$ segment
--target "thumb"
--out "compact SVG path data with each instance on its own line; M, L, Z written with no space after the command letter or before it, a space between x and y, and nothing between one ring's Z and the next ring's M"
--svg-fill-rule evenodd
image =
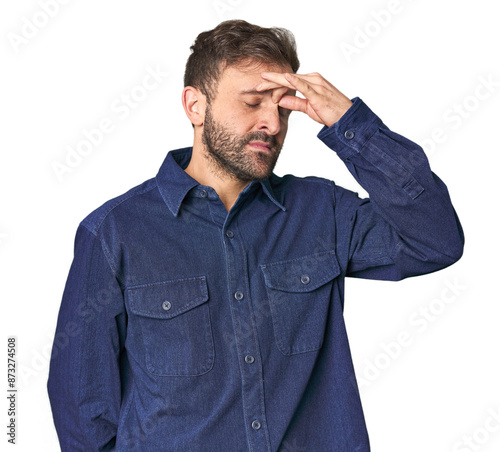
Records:
M296 96L286 95L281 98L279 102L279 106L283 108L295 111L300 111L306 113L307 104L307 100Z

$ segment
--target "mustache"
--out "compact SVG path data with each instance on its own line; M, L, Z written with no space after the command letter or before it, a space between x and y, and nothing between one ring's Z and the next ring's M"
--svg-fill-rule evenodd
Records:
M277 145L277 141L275 136L274 135L270 135L262 131L258 131L256 132L252 132L245 136L245 144L247 144L252 141L261 141L269 144L276 149Z

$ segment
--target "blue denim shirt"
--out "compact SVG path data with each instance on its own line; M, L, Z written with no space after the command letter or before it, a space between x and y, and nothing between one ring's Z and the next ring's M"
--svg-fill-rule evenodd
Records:
M355 98L352 106L334 126L322 128L318 137L343 160L354 177L370 193L370 199L361 199L355 194L321 177L272 176L245 186L229 213L213 188L199 184L184 171L190 160L192 147L169 152L156 177L101 206L82 221L77 231L74 256L59 314L48 383L55 424L63 451L288 451L338 452L369 451L369 443L343 318L345 276L394 280L436 271L458 261L463 251L463 233L445 185L431 170L421 147L388 129L360 98Z

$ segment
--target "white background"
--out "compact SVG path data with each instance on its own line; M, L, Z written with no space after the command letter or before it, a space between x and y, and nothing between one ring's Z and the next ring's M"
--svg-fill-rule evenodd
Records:
M265 26L283 26L296 33L302 73L319 71L349 97L360 96L390 128L425 146L433 170L446 182L467 236L464 258L446 270L397 283L347 280L345 315L373 452L500 451L500 325L498 258L499 252L498 179L500 80L498 15L493 1L376 0L363 2L238 0L169 2L165 1L68 0L48 17L41 5L43 1L19 0L2 4L0 18L2 68L0 74L1 136L1 199L0 222L1 328L6 356L8 335L18 336L18 451L59 451L46 391L48 360L63 288L72 257L74 234L81 219L106 200L155 175L168 150L191 145L192 130L180 103L184 66L192 43L199 32L215 27L222 19L241 18ZM315 137L321 126L297 112L290 118L290 130L275 173L324 176L363 194L340 160ZM85 134L107 117L114 128L60 179L54 170L54 164L65 164L69 147L82 146ZM149 67L169 74L132 109L116 111L122 95L142 92L140 87ZM7 401L3 397L1 450L7 450ZM6 357L2 359L2 386L6 386ZM456 109L462 108L466 117L459 116ZM439 143L430 141L436 133ZM483 83L490 78L489 90Z

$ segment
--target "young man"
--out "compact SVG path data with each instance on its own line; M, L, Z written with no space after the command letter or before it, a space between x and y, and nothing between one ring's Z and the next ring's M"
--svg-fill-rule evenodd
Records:
M55 423L63 451L291 451L338 452L369 451L369 443L342 316L345 276L393 280L436 271L458 261L463 251L463 233L444 184L430 169L421 147L388 129L360 98L349 99L318 74L297 75L299 64L292 34L282 29L265 29L240 21L228 21L198 36L186 67L182 104L194 128L194 146L169 152L156 177L101 206L82 221L77 232L74 257L60 311L48 385ZM279 176L272 173L286 134L290 111L301 111L324 126L317 136L340 157L371 198L366 200L324 178ZM56 347L59 333L71 337L65 345ZM304 149L304 159L313 157Z

